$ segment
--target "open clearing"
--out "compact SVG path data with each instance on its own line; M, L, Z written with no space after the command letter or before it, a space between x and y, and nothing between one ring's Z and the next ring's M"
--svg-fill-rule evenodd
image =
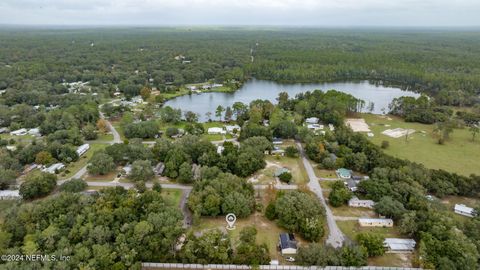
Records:
M382 256L369 258L368 261L368 265L371 266L377 266L398 267L413 267L412 263L411 263L414 256L413 254L408 254L404 253L400 254L387 253Z
M385 116L369 114L362 115L370 127L375 136L369 138L374 144L381 145L382 141L389 141L389 146L385 151L386 153L399 158L407 159L411 161L424 164L428 168L437 169L441 169L467 176L471 174L480 174L480 168L479 164L480 160L480 138L472 143L472 136L468 129L455 129L450 136L451 138L446 141L444 145L439 145L436 138L432 135L435 125L428 125L417 123L406 123L400 118L392 116ZM394 128L411 129L418 131L408 136L408 141L405 137L396 139L382 134L385 129L396 129Z
M365 119L361 118L350 118L345 120L345 124L351 128L354 132L369 132L371 131L368 124L366 123Z
M271 259L281 260L282 258L279 252L277 252L277 247L279 234L287 231L277 226L274 222L273 222L264 217L261 213L256 212L247 218L237 220L235 224L236 229L228 232L225 227L227 224L224 216L213 218L201 218L199 224L194 226L192 229L196 232L200 232L212 229L218 229L228 233L230 235L232 243L235 247L238 241L240 232L243 228L254 225L257 230L257 244L265 243L268 247ZM296 233L295 235L301 246L302 241Z

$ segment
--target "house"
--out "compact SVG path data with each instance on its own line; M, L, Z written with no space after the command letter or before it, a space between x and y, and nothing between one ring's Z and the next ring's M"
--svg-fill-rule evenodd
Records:
M208 84L207 85L203 85L202 88L204 90L208 90L212 88L212 86Z
M474 209L463 204L456 204L454 207L454 212L461 215L469 217L474 217L476 214Z
M153 170L156 175L158 176L162 175L165 169L165 164L163 162L159 162L154 168Z
M130 164L128 164L124 166L123 169L124 175L127 176L131 173L132 169L132 165Z
M274 145L278 145L283 144L283 140L279 138L273 138L272 142Z
M212 128L208 128L207 133L212 135L221 134L223 135L227 133L226 132L223 128L217 127L210 127Z
M23 197L19 194L19 190L0 190L0 200L17 200L22 198Z
M10 135L17 136L22 136L27 134L28 133L27 129L23 128L10 132Z
M197 87L195 86L188 86L187 88L191 91L193 91L197 89Z
M0 134L6 133L10 130L8 128L4 127L2 128L0 128Z
M7 145L6 148L7 150L13 152L17 150L17 147L14 145Z
M89 150L90 146L89 144L84 144L80 146L79 146L76 151L79 157L80 156L81 156Z
M380 218L359 218L358 221L361 227L393 227L393 221L392 219Z
M316 131L321 130L325 127L323 125L319 124L309 124L308 123L307 128L313 131Z
M279 244L280 250L282 255L293 255L297 253L297 242L295 239L294 235L290 233L281 233L279 237Z
M385 238L384 243L384 247L385 247L387 251L385 252L390 253L410 253L414 251L416 245L416 241L413 239L392 238L391 238Z
M132 97L131 100L133 103L137 103L139 104L143 103L143 98L140 96L134 96L136 97Z
M31 128L33 129L29 129L27 132L27 134L38 137L41 136L40 129L38 128Z
M279 156L284 156L285 154L285 150L282 149L277 146L275 146L274 145L273 150L270 151L271 156L272 155Z
M288 168L282 167L284 168L279 168L275 171L274 176L277 177L284 173L290 173L290 170Z
M223 87L223 84L221 84L215 83L210 86L213 88Z
M350 179L352 174L352 171L345 168L340 168L336 170L336 173L339 178L344 179Z
M241 129L240 126L236 125L226 125L225 128L227 133L233 134L236 133L240 132Z
M47 168L42 169L43 172L45 172L49 173L54 174L66 167L65 166L63 163L56 163L54 164L53 164Z
M311 118L306 118L305 121L307 124L318 124L319 120L319 118L315 117L309 117Z
M348 205L351 207L357 207L372 208L375 204L375 202L371 200L361 200L357 197L353 197L348 201Z

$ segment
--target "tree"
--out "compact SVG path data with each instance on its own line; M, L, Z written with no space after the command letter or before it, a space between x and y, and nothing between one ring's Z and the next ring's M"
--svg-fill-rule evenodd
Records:
M374 207L375 211L376 212L380 214L397 220L400 219L405 212L406 211L402 203L396 200L395 200L388 196L384 196L386 197L383 197L376 203Z
M256 238L257 232L256 228L252 226L253 227L245 227L240 233L240 242L236 248L236 252L234 261L238 264L249 265L264 265L268 264L270 260L268 252L268 248L266 244L256 245Z
M227 106L225 112L225 119L224 117L225 121L227 121L228 122L232 120L233 112L230 106Z
M220 104L216 109L215 114L215 115L219 120L220 122L221 120L222 115L225 110Z
M46 151L42 151L38 153L37 154L35 157L35 163L45 165L49 164L55 161L54 160L54 159L50 153Z
M198 121L198 115L195 113L191 111L186 111L184 114L186 121L190 123L193 123Z
M385 253L385 249L383 245L384 239L385 238L380 235L369 233L361 233L356 236L357 243L361 246L365 247L367 251L368 256L371 257L380 256L384 254Z
M152 190L153 190L160 193L162 191L162 187L160 183L156 181L153 183Z
M98 119L97 123L96 124L97 129L102 133L104 133L104 134L110 131L109 126L106 120L102 119Z
M166 130L165 134L167 135L165 136L172 137L176 135L179 134L179 129L175 127L168 127Z
M336 181L331 184L331 191L329 195L328 200L331 205L335 207L338 207L346 203L351 199L352 195L352 193L345 186L343 182L344 181L338 180L340 181Z
M104 151L102 150L103 151L98 151L94 153L87 167L88 172L93 175L104 175L114 170L115 169L115 165L113 161L113 158Z
M33 199L45 196L51 193L55 189L57 182L57 178L55 174L43 173L39 173L29 174L25 180L20 187L19 192L22 197L27 200Z
M319 241L324 234L325 215L324 210L317 198L310 194L298 191L293 191L281 195L275 202L275 215L277 216L279 225L293 232L301 233L299 234L307 240L312 241Z
M60 185L60 191L75 193L76 192L80 192L86 189L88 185L87 184L84 180L80 179L74 179L67 181Z
M16 181L16 172L10 169L5 169L1 167L0 168L0 190L3 190L9 188L10 185L14 185Z
M475 140L476 135L479 133L480 133L480 129L479 126L475 125L472 125L469 129L469 130L472 135L472 142L476 141Z
M290 183L292 179L292 174L289 172L284 172L282 173L278 176L279 180L286 183Z
M389 141L384 140L383 142L382 140L381 147L383 149L387 149L389 146Z
M455 128L455 122L452 120L448 120L446 121L437 123L435 128L433 132L438 138L438 142L439 144L443 144L444 142L450 138L450 135L453 131L454 126Z
M273 128L273 134L275 137L286 138L293 138L297 133L297 128L295 124L291 121L287 120L283 120L271 128Z
M246 196L241 193L233 191L233 192L229 194L225 197L221 207L222 207L222 212L225 213L233 213L239 218L244 218L248 216L251 212L251 203L250 198Z
M82 130L82 135L84 136L85 140L93 140L97 139L98 135L95 128L92 124L87 124Z
M228 235L221 232L221 231L217 229L215 230L210 230L206 232L199 237L191 236L189 241L185 245L182 251L181 257L185 258L185 260L191 263L208 264L225 264L229 262L233 253L233 251L230 245L230 240Z
M154 174L150 161L146 160L135 160L132 165L132 169L129 175L129 179L131 179L136 182L146 182L150 180L154 177Z
M285 149L285 153L287 157L289 157L293 158L297 157L299 151L298 150L295 146L289 146Z
M140 94L143 99L143 100L147 100L150 97L151 93L151 88L147 86L145 86L140 90Z
M187 162L184 162L180 165L178 175L178 180L182 183L191 183L193 180L192 166Z

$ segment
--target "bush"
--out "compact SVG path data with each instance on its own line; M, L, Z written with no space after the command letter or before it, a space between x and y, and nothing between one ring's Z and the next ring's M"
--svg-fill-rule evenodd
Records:
M384 254L385 252L384 245L383 247L384 238L380 235L368 233L361 233L357 235L356 239L359 245L364 247L367 251L367 253L369 257L380 256Z
M289 172L284 172L278 176L279 180L286 183L290 183L292 179L292 174Z
M384 140L383 142L382 140L381 147L383 149L387 149L389 146L389 142Z
M296 147L292 146L288 146L285 150L285 153L287 157L297 157L298 153L298 149Z
M59 187L60 191L75 193L76 192L80 192L84 190L88 186L86 182L84 180L80 179L73 179L69 181L67 181L64 183Z

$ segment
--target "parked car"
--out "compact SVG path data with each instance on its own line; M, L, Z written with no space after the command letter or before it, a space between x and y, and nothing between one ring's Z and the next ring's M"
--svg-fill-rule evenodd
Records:
M289 262L295 262L295 258L291 257L286 257L285 260Z

